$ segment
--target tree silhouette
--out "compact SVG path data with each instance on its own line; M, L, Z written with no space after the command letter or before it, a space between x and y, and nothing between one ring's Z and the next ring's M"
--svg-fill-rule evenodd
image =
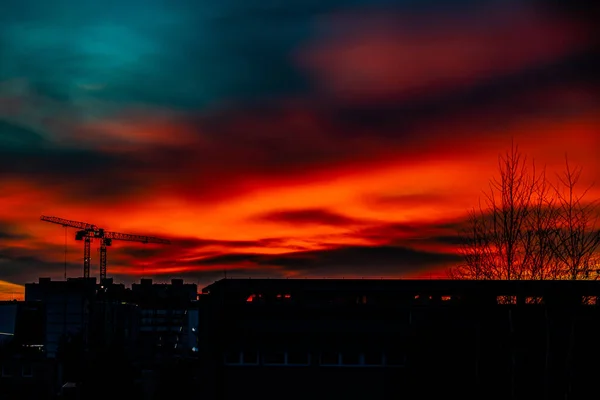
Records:
M555 234L556 239L554 243L556 247L555 256L560 268L569 279L588 279L592 277L597 278L598 272L596 253L600 244L600 232L597 228L598 214L598 200L586 203L584 198L590 187L578 194L576 190L580 180L582 168L571 168L567 159L565 159L566 166L563 174L559 176L559 181L555 190L559 209Z
M587 201L588 190L578 191L582 168L572 168L567 160L564 172L558 175L556 184L549 183L545 169L538 171L533 161L529 162L516 145L512 145L510 149L498 158L498 176L490 180L489 189L485 191L479 205L468 213L467 223L460 233L462 240L461 250L465 263L449 271L450 278L459 279L498 279L509 280L532 279L598 279L598 259L597 254L600 244L600 232L597 228L598 210L598 201Z

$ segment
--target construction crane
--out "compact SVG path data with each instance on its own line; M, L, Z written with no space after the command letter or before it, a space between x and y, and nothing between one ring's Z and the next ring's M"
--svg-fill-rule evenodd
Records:
M88 279L90 275L91 253L91 241L95 238L100 240L100 282L107 278L107 247L111 245L113 240L117 240L144 243L170 244L169 240L153 237L106 231L102 228L99 228L97 225L55 217L42 215L40 219L43 221L73 228L79 229L76 233L75 240L84 240L83 276Z

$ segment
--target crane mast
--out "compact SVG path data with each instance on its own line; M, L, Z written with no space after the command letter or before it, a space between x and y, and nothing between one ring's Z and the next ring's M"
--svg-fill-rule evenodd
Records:
M169 240L153 237L106 231L93 224L65 219L57 217L46 216L42 215L40 219L43 221L60 225L64 227L70 227L78 229L75 236L75 240L84 242L83 274L84 278L90 278L91 254L91 243L94 238L99 239L100 243L100 283L107 278L107 247L112 245L112 240L117 240L144 243L170 244Z

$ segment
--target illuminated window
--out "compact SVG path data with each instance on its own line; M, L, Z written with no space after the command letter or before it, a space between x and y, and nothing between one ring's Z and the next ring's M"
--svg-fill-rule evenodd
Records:
M497 304L501 304L505 305L510 304L517 304L517 297L515 296L497 296Z
M595 296L583 296L582 299L582 304L587 305L596 305L597 303L597 297Z
M451 296L441 296L441 300L444 301L449 301L451 300Z
M251 294L246 298L246 302L250 303L255 302L257 302L264 299L262 294Z
M543 297L539 296L529 296L531 297L526 297L525 302L525 304L543 304Z

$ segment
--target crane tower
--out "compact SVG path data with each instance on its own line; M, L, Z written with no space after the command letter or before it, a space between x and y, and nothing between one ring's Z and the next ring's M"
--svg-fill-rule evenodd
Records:
M107 247L112 245L112 240L117 240L144 243L170 244L169 240L154 237L130 234L107 231L97 225L55 217L41 215L41 220L47 222L78 229L75 236L75 240L84 241L83 275L86 279L90 277L91 252L91 243L93 239L100 239L100 282L107 278Z

